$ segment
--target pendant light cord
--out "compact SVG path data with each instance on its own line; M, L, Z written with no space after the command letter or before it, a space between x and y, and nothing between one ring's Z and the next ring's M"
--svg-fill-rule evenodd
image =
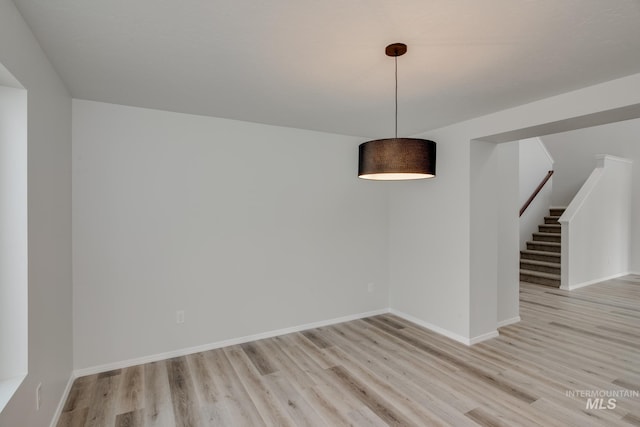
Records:
M397 60L397 56L394 57L395 61L395 137L397 140L398 130L398 81Z

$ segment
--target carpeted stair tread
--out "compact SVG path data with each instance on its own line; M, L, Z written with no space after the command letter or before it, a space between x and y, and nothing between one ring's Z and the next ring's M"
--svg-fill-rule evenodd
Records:
M550 233L559 234L561 233L561 225L559 224L540 224L538 227L540 232Z
M558 260L560 260L561 254L557 252L540 251L536 250L531 250L528 249L524 250L520 250L521 254L541 255L548 256L556 258L556 256Z
M527 241L527 249L560 253L561 251L561 244L556 242L534 241Z
M562 275L558 274L546 273L532 270L520 269L520 274L524 274L527 275L540 277L549 279L553 279L560 280Z
M550 262L555 262L560 263L561 258L561 254L558 252L540 251L527 249L520 251L521 259L524 260L542 260Z
M541 244L541 245L558 247L561 246L561 243L555 242L534 241L533 241L527 241L527 243Z
M533 235L533 240L537 242L542 241L556 242L557 244L560 240L562 236L558 233L540 232L535 232L531 235Z
M523 259L525 260L521 260L521 263L527 264L534 265L549 267L559 267L561 266L560 262L554 263L555 262L550 262L535 260Z
M549 209L551 217L552 216L562 216L562 215L566 209L566 207L554 207Z
M560 287L561 281L561 276L558 274L554 274L522 269L520 271L520 281L523 282L531 283L558 288Z
M561 264L558 262L552 262L536 260L526 259L521 259L520 264L520 269L523 270L534 271L538 272L556 274L560 274L561 268Z
M561 217L559 216L545 216L544 218L545 224L558 224L559 226L558 219Z

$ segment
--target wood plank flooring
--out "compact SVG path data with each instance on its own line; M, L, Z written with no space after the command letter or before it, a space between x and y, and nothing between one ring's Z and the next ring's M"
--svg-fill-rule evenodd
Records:
M521 284L521 322L501 329L499 337L469 348L389 314L84 377L75 380L57 426L395 426L640 426L640 276L633 275L569 292L533 284ZM589 401L590 393L603 393L603 401ZM615 407L606 408L610 398L615 398Z

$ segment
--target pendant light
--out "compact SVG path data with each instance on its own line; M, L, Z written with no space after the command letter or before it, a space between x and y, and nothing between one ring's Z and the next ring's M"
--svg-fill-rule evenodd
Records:
M358 176L363 179L378 180L408 180L430 178L434 177L436 173L436 143L429 140L414 138L397 138L398 104L397 97L398 90L397 57L406 53L408 47L402 43L395 43L386 47L385 52L387 56L394 57L395 63L395 137L391 138L372 140L359 145L359 159Z

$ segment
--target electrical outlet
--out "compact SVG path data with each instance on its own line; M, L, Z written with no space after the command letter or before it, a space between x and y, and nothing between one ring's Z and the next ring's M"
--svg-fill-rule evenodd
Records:
M368 292L372 292L375 291L375 284L373 283L368 283L367 288Z
M184 318L184 312L183 310L180 310L176 311L176 322L177 324L181 324L184 323L185 319Z
M42 383L39 383L36 388L36 410L39 410L41 406L41 395Z

